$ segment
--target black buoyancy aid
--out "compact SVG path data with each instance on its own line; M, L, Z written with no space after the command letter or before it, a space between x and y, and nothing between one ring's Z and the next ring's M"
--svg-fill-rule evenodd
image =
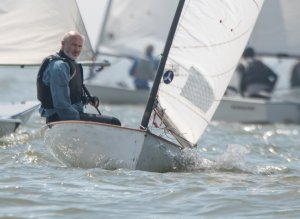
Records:
M246 68L246 72L245 76L247 80L247 84L256 83L269 84L271 85L276 82L276 76L275 74L270 68L260 61L256 60L255 60L249 64L248 68Z
M70 76L72 76L76 70L76 72L75 76L71 78L69 82L70 96L71 102L72 104L77 102L82 101L84 94L82 87L83 83L83 72L82 65L77 63L69 58L61 51L56 55L51 55L45 58L42 63L39 69L37 77L37 97L40 102L42 107L48 109L53 109L53 103L51 91L49 86L45 85L42 80L43 78L44 73L48 66L51 61L61 60L62 61L67 62L70 67Z

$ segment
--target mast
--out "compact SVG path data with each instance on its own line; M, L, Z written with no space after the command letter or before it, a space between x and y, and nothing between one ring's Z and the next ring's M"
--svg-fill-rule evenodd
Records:
M96 50L93 59L93 61L97 61L96 60L100 53L99 50L99 48L102 43L104 39L104 31L107 25L107 22L108 18L111 8L111 6L113 2L113 0L109 0L107 4L106 13L105 11L104 19L102 23L102 26L100 31L99 38L96 45L95 50ZM94 66L90 68L90 79L92 78L94 69L95 66Z
M171 25L167 39L162 56L157 72L148 100L143 116L142 121L140 127L142 129L146 129L148 126L152 110L153 110L154 105L159 86L163 73L168 56L173 40L179 21L181 14L182 11L184 6L185 0L179 0L178 6L176 10L174 18Z
M104 16L104 18L101 30L100 31L100 36L96 46L96 53L95 57L97 57L99 55L99 51L98 49L102 43L104 39L104 30L106 29L108 17L111 9L111 6L113 2L113 0L109 0L108 4L107 2L107 7L106 12Z

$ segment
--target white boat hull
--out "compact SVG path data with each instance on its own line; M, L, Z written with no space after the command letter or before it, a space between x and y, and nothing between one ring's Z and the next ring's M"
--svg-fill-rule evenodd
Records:
M284 101L277 101L258 99L252 98L230 97L223 97L221 102L213 117L213 120L229 122L254 123L293 123L297 124L300 123L300 102Z
M21 102L17 102L1 103L0 106L0 137L7 135L16 131L20 124L25 124L30 118L36 109L39 107L40 103L37 101L25 101Z
M110 125L101 124L92 122L76 121L67 121L63 122L56 122L44 127L43 132L46 146L57 159L68 166L87 168L91 168L98 167L106 169L112 169L123 168L135 170L140 170L158 172L173 171L181 168L180 158L181 152L179 146L154 135L141 130L133 129Z
M4 136L14 132L19 126L21 124L21 120L17 119L1 119L0 117L0 138Z
M108 87L97 85L93 85L89 84L87 85L86 85L91 94L98 97L101 101L101 102L111 104L146 104L147 101L149 96L149 90L137 90L122 88L112 87Z
M33 113L39 106L40 105L39 101L23 101L21 102L15 102L1 103L0 106L0 118L8 118L19 119L23 122L21 123L26 123L29 119Z

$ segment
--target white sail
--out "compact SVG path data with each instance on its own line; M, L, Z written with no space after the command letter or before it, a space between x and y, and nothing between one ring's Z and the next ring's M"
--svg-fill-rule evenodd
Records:
M299 17L300 1L298 0L266 0L259 16L255 27L249 41L249 46L253 47L257 53L274 55L279 54L296 55L300 56L300 42L299 38L300 34L300 21Z
M15 65L40 64L43 58L59 50L60 46L60 42L64 33L70 30L76 30L87 36L86 39L83 52L78 60L87 61L93 57L93 53L75 0L0 0L0 65Z
M159 88L158 97L160 108L160 115L165 123L182 145L187 146L195 146L212 117L221 99L235 69L239 59L247 43L263 3L263 0L226 0L218 1L196 0L187 0L185 5L170 52L165 71L172 70L175 76L172 82L168 84L162 82ZM165 73L165 77L169 76Z
M178 4L178 0L122 0L112 0L107 19L104 30L102 34L103 37L99 43L100 47L97 49L101 52L133 56L138 56L144 54L144 49L148 44L152 44L155 48L156 54L160 54L163 48L176 8Z

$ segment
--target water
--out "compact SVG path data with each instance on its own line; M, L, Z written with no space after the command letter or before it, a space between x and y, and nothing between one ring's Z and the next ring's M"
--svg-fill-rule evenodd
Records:
M195 161L195 165L187 167L186 171L178 172L156 173L123 169L112 170L94 169L86 169L67 167L56 161L44 146L40 133L40 128L45 122L35 113L28 124L19 128L17 132L0 140L0 167L1 171L0 184L0 218L152 218L260 218L299 218L300 181L299 162L300 127L296 125L249 125L218 123L214 122L208 128L199 142L199 147L186 153ZM6 71L0 73L1 89L0 101L35 99L35 71L31 70L24 74ZM111 114L121 119L124 124L135 127L139 122L143 111L143 107L125 106L115 106L103 105L99 109L105 113Z

